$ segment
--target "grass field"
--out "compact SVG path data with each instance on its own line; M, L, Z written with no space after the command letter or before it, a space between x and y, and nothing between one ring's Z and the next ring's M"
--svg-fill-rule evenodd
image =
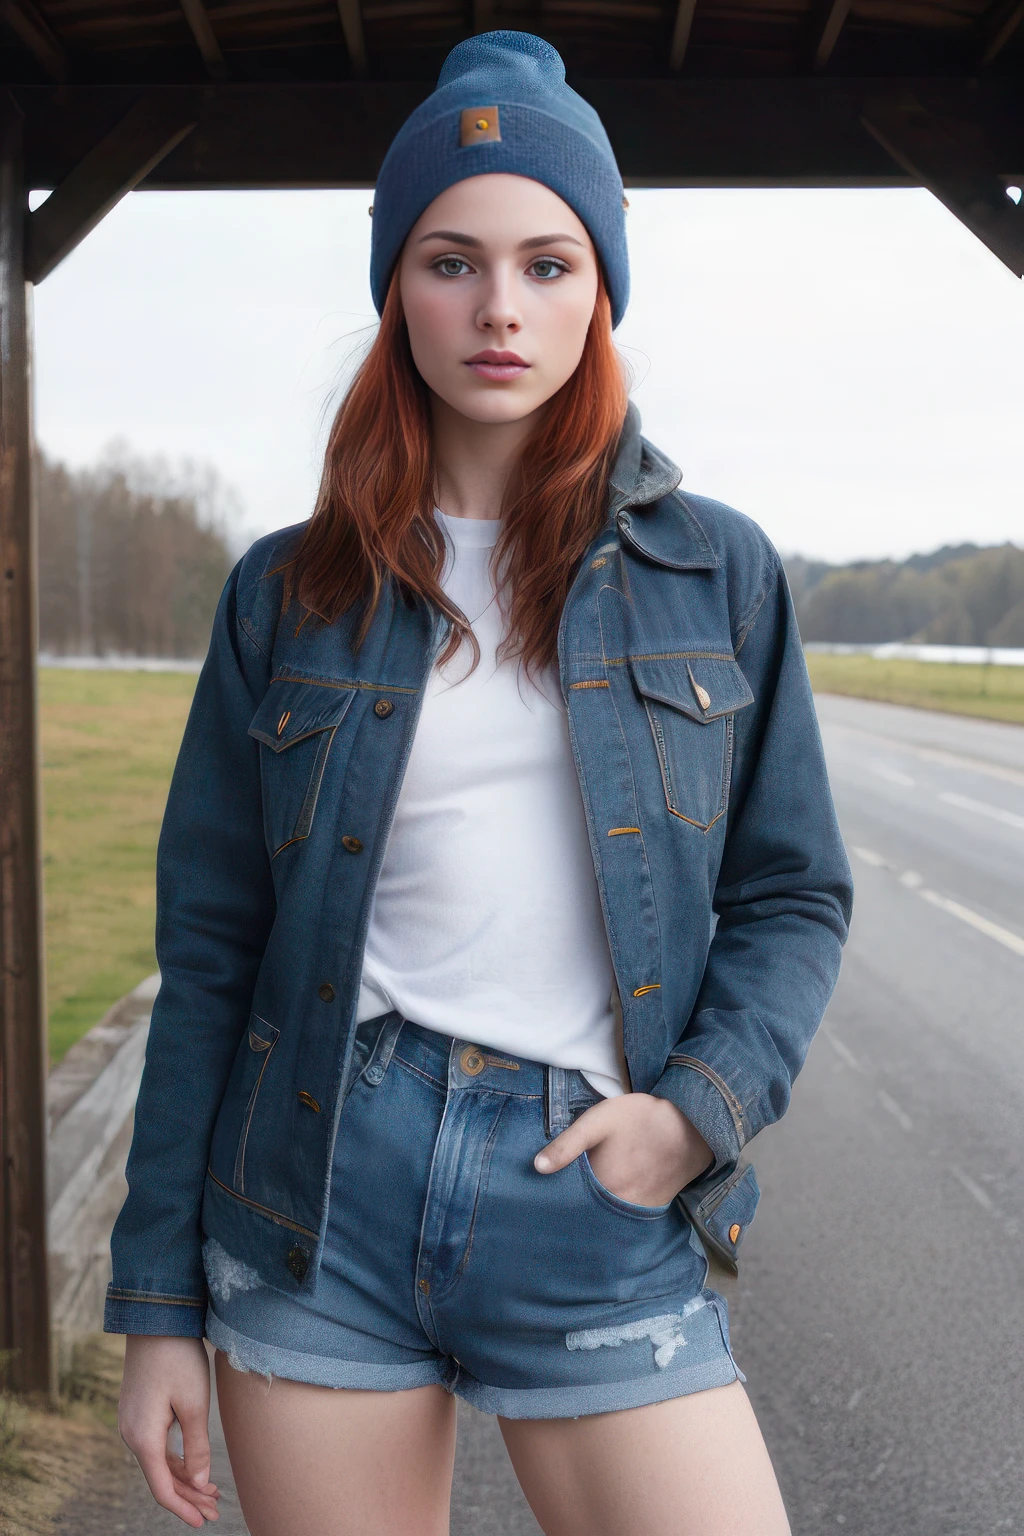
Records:
M157 838L169 781L196 680L191 674L67 670L53 668L40 672L44 874L50 1049L53 1064L122 995L155 969L153 937L155 911L154 868Z
M814 690L849 695L881 701L1020 724L1024 724L1024 667L947 664L900 659L884 660L865 655L827 655L808 652L807 661Z

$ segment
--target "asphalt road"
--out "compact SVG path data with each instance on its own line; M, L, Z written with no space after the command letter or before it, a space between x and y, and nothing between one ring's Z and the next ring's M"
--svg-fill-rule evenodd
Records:
M839 985L782 1124L762 1134L749 1148L764 1192L760 1212L745 1243L737 1297L731 1297L734 1348L775 1461L796 1536L819 1536L842 1527L853 1536L980 1536L1024 1529L1024 1197L1021 1180L1024 1087L1024 729L828 696L818 701L833 787L857 882L856 912ZM538 1530L512 1476L494 1421L465 1409L453 1502L452 1536L535 1536ZM69 1506L60 1527L72 1536L145 1536L183 1528L153 1506L132 1467L117 1512ZM244 1534L221 1442L213 1474L224 1491L220 1536Z
M795 1536L815 1536L842 1526L859 1536L977 1536L1024 1529L1024 1191L1021 1184L1024 1099L1024 729L829 696L817 700L832 782L856 881L855 915L839 985L783 1121L752 1143L764 1200L745 1247L736 1314L736 1351L783 1484Z

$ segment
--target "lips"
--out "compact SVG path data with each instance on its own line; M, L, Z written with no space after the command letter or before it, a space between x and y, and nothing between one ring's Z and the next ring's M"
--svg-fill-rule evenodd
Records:
M517 354L506 350L487 349L466 360L466 365L480 377L495 381L508 381L516 379L524 374L531 366Z

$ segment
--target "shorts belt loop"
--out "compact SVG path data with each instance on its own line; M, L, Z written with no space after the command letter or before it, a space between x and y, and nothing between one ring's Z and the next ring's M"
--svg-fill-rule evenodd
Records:
M547 1064L545 1068L545 1130L549 1139L553 1139L568 1127L571 1122L569 1095L570 1073L565 1069Z
M388 1068L396 1046L398 1038L405 1020L397 1011L393 1011L386 1019L380 1030L372 1053L363 1074L367 1082L375 1086L381 1082Z

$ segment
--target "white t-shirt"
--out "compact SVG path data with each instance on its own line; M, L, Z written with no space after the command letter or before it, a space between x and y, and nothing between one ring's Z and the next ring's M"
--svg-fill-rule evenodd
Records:
M444 668L435 667L427 686L371 910L356 1021L393 1009L420 1025L506 1053L580 1071L607 1097L626 1091L628 1080L622 1055L620 1014L585 818L556 666L548 668L534 685L516 660L496 664L503 623L488 567L499 521L455 518L436 512L449 548L440 584L471 623L482 656L474 671L466 644Z

